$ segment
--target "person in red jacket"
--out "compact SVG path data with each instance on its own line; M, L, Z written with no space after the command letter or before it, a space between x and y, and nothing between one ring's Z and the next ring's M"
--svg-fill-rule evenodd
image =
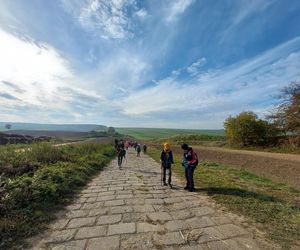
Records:
M186 185L185 190L190 190L188 191L193 192L195 191L194 184L194 178L193 180L194 171L198 164L198 158L197 154L193 151L192 147L190 147L186 144L182 144L181 147L184 151L183 156L182 167L183 165L185 169Z

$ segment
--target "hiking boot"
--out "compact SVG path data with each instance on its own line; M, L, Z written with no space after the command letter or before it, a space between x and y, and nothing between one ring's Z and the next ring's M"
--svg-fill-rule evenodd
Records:
M185 185L184 190L188 190L189 188L190 187L186 186Z
M170 182L169 184L168 184L171 189L172 187L171 183Z
M165 186L167 186L167 183L162 184Z
M191 192L195 192L195 188L189 188L190 193Z

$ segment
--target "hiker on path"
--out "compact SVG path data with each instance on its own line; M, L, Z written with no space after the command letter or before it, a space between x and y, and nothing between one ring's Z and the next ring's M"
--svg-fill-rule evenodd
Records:
M119 141L116 147L118 158L118 165L120 169L122 164L123 159L124 157L125 159L126 151L124 147L124 141L122 140L120 141Z
M186 144L182 144L181 147L184 151L183 156L182 167L183 165L185 169L186 185L185 190L190 190L188 191L193 192L195 191L194 184L194 177L193 179L195 169L198 164L198 158L197 154L193 151L192 147L190 147Z
M145 155L147 151L147 145L145 143L143 146L143 151Z
M172 150L171 152L170 144L168 143L164 143L160 158L163 175L162 182L163 180L163 185L167 186L166 179L166 173L168 169L168 184L172 189L171 182L171 175L172 173L171 168L171 164L174 164Z
M139 145L138 143L136 147L137 157L140 157L141 147L140 143Z

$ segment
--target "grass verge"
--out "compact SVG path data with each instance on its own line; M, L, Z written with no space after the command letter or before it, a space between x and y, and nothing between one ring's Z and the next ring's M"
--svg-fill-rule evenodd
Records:
M61 147L56 147L48 143L35 144L31 146L30 150L17 151L13 148L0 149L0 165L1 169L0 184L0 249L17 248L22 248L21 240L38 232L45 227L46 223L53 217L54 212L72 199L72 195L82 188L91 178L94 174L101 170L115 155L114 145L108 144L89 143L69 145Z
M210 162L200 162L195 172L194 178L197 192L204 192L210 196L220 204L227 207L231 211L242 215L256 223L256 226L267 233L268 238L280 244L284 249L288 249L292 247L300 247L300 191L285 184L272 182L271 180L257 176L247 171L234 169L230 167ZM184 178L184 171L181 165L182 155L175 151L174 155L175 161L173 168L174 172ZM154 159L159 162L160 150L159 146L148 148L148 154Z

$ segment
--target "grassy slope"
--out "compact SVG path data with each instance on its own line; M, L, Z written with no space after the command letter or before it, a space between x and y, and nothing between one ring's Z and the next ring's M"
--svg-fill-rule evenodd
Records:
M300 195L300 191L283 184L275 183L268 179L259 177L246 171L233 169L228 166L205 162L201 162L197 168L195 174L195 186L199 192L204 192L210 196L219 203L226 206L229 210L245 216L256 222L258 227L267 232L269 238L279 243L284 248L290 248L293 244L300 248L300 207L299 203ZM181 164L181 154L175 152L175 163L173 167L174 171L180 176L185 176ZM159 161L159 148L150 147L148 154L157 161Z
M175 129L153 128L116 128L116 131L121 134L129 135L139 140L151 140L155 139L166 138L177 135L190 134L195 134L216 135L225 135L223 130L204 130L182 129Z
M13 245L20 244L19 240L39 232L52 217L54 211L71 200L73 194L75 193L89 181L94 174L101 170L116 153L112 144L94 143L86 143L57 147L47 143L31 145L31 150L16 151L15 147L0 148L0 172L4 173L0 179L1 188L0 197L0 249L8 249Z

